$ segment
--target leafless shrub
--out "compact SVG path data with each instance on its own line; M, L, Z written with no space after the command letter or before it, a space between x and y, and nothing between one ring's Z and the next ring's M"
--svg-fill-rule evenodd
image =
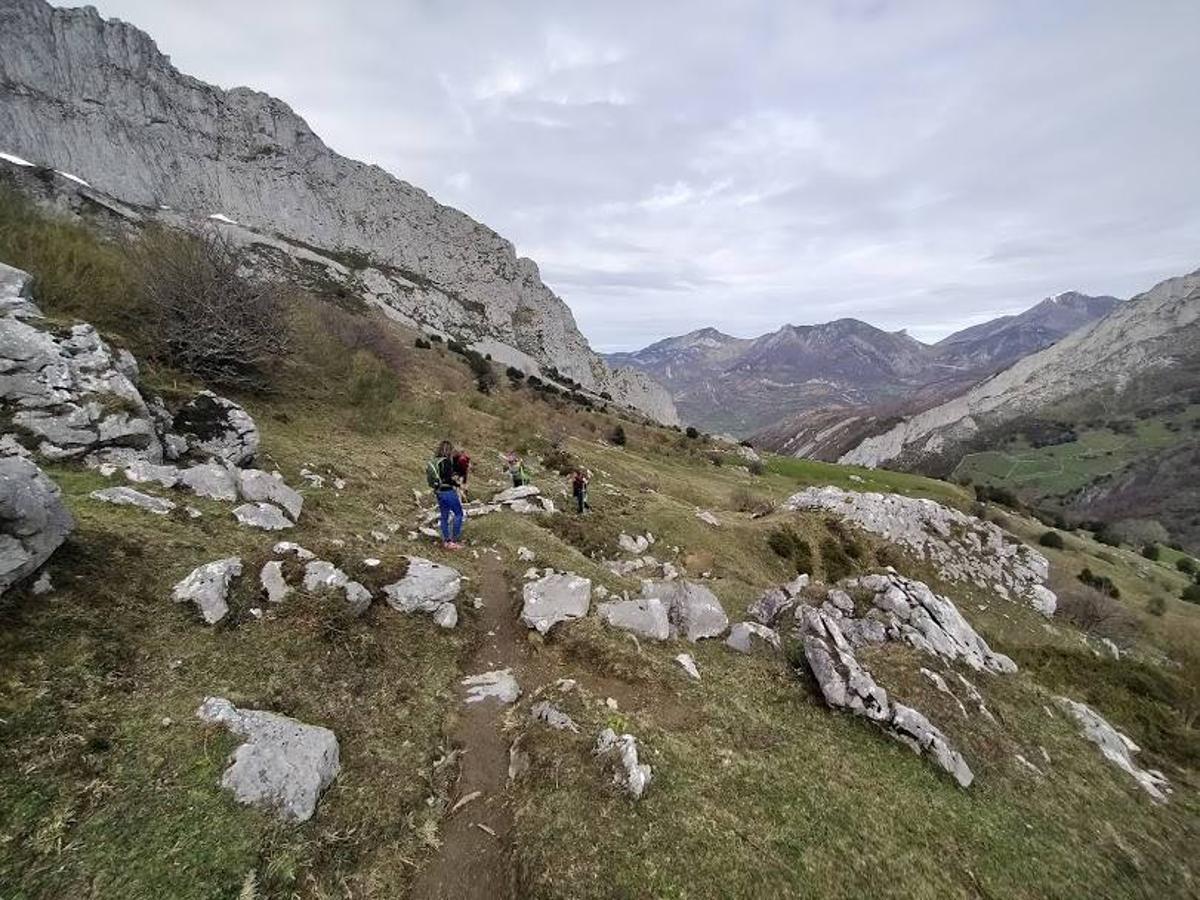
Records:
M734 510L759 516L765 515L773 511L774 505L771 499L755 493L744 487L739 486L733 489L730 495L730 505Z
M214 385L258 391L269 387L274 366L289 351L290 331L282 290L274 285L256 283L240 275L237 250L227 239L214 232L193 235L174 230L158 229L145 233L134 253L139 292L148 312L155 354L168 364Z
M1136 616L1118 600L1089 586L1080 583L1072 584L1058 592L1058 615L1086 633L1108 638L1122 645L1131 644L1141 629L1141 624Z

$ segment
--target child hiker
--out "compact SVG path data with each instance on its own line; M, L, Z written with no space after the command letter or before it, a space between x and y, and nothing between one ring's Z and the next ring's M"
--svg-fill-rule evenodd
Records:
M427 464L427 482L433 490L438 503L440 515L440 530L445 548L452 550L462 549L459 540L463 526L464 514L459 493L460 478L454 464L454 450L450 441L444 440L438 446L433 457Z
M520 487L529 483L529 478L522 459L514 452L510 452L504 456L505 469L511 478L513 487Z
M582 467L577 467L571 476L570 483L572 494L575 500L578 514L582 515L585 511L590 509L587 498L587 491L590 478L590 472Z

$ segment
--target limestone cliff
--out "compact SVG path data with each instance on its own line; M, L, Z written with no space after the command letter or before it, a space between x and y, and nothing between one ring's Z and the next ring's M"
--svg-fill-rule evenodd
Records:
M330 149L283 101L246 88L223 90L178 72L149 36L124 22L102 19L93 8L59 9L39 0L5 0L0 6L0 150L72 173L122 201L155 210L164 207L202 217L219 215L267 235L279 235L355 262L375 289L371 298L406 317L473 342L488 342L497 358L531 359L668 424L677 420L668 392L644 375L613 372L588 346L565 303L541 282L535 262L516 256L513 245L490 229L379 168L342 157Z

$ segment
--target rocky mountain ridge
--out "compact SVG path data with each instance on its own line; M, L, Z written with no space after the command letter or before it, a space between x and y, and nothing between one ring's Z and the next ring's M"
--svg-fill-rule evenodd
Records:
M636 352L607 354L610 364L640 369L667 387L686 421L709 430L755 435L756 443L788 452L807 443L807 437L852 417L883 417L914 412L957 393L1016 360L1053 344L1074 330L1110 312L1120 300L1068 292L1044 300L1020 314L1001 317L959 332L934 345L923 344L904 332L887 332L859 320L847 318L814 325L788 325L754 339L736 338L709 327L660 341Z
M6 153L61 170L124 203L148 210L205 218L228 228L246 227L264 238L283 237L286 252L315 251L323 258L345 260L340 276L352 277L363 296L397 316L472 343L499 360L532 372L534 366L555 370L597 394L605 393L667 424L677 421L669 395L641 373L614 373L588 346L565 303L541 282L535 262L516 255L513 245L490 229L375 166L350 160L330 150L283 101L244 87L225 91L179 72L145 33L121 21L103 19L93 8L61 9L39 0L13 0L0 7L0 133Z

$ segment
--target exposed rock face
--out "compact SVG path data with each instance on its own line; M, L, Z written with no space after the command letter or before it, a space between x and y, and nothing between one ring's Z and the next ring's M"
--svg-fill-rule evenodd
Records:
M239 802L272 810L286 821L303 822L312 817L321 794L340 772L340 749L335 734L327 728L304 724L292 718L266 711L237 709L226 698L208 697L197 711L198 718L207 723L221 725L246 741L235 749L229 766L222 776L221 785L231 791Z
M636 738L630 734L617 735L610 727L599 732L594 752L600 756L616 756L616 761L613 781L634 799L640 799L652 780L652 771L650 766L639 762Z
M74 521L63 503L59 488L31 461L15 456L0 456L0 596L13 585L35 572L63 542L74 526Z
M985 428L1003 423L1104 384L1119 392L1132 379L1145 371L1172 366L1175 357L1191 351L1200 337L1200 271L1163 282L1118 307L1102 319L1071 334L1049 348L1022 359L1005 370L956 397L910 417L883 432L866 438L840 457L840 462L874 467L890 461L915 462L930 455L947 454Z
M0 407L11 415L13 425L49 460L88 456L97 459L136 457L158 462L163 454L151 412L135 384L138 372L136 361L127 351L114 351L89 324L77 324L65 329L49 327L32 304L24 299L27 283L12 275L6 282L8 314L0 315Z
M748 609L748 613L762 624L772 626L784 612L795 605L803 589L809 584L810 578L808 574L801 574L790 583L765 591Z
M961 614L950 598L935 594L925 583L890 573L846 579L839 583L839 588L830 590L821 608L822 613L836 620L841 633L854 646L887 641L903 641L920 650L948 661L961 661L973 669L998 674L1010 674L1017 670L1015 663L1006 655L993 651ZM854 603L847 591L866 593L870 607L861 617L856 615ZM799 606L796 612L797 621L803 620L807 607Z
M817 509L835 513L864 529L899 544L932 563L943 577L974 583L982 587L1000 586L1014 597L1023 598L1046 616L1052 614L1055 607L1054 594L1042 585L1048 576L1048 562L1042 554L1025 545L1010 539L994 524L943 506L931 500L909 498L893 494L846 491L833 487L807 489L792 496L783 506L791 511Z
M851 645L842 632L837 617L808 605L797 608L800 635L806 661L818 684L826 703L832 708L845 710L873 721L918 752L927 755L940 767L953 776L960 786L969 787L974 777L963 756L951 746L946 736L917 711L890 700L886 692L858 662Z
M203 390L179 410L174 417L172 431L186 440L190 452L217 459L235 466L244 466L253 460L260 442L259 432L251 416L240 406L232 401Z
M542 634L546 633L557 623L585 616L590 606L591 580L567 573L550 573L538 580L525 584L523 588L523 606L521 614L522 623Z
M502 362L530 371L535 366L553 367L595 393L602 391L671 425L678 419L668 393L640 372L611 370L587 345L566 305L542 283L535 263L516 256L512 244L460 212L438 204L423 192L376 167L349 160L331 151L285 103L244 87L225 91L179 73L146 34L123 22L102 20L94 9L57 9L39 0L12 0L0 7L0 130L6 150L80 175L95 188L154 211L161 205L201 218L220 213L224 230L265 246L281 244L296 255L313 252L272 237L277 234L318 247L355 249L370 257L372 263L355 271L326 258L330 272L393 317L465 339Z
M1165 776L1160 771L1141 769L1133 760L1132 755L1141 749L1128 737L1114 728L1104 719L1087 705L1059 696L1055 701L1082 726L1084 737L1097 745L1105 758L1132 776L1154 801L1164 804L1171 789Z
M178 603L192 602L196 606L207 624L214 624L224 618L228 612L227 598L231 582L242 573L242 562L240 558L233 557L217 560L197 567L173 588L173 600Z

